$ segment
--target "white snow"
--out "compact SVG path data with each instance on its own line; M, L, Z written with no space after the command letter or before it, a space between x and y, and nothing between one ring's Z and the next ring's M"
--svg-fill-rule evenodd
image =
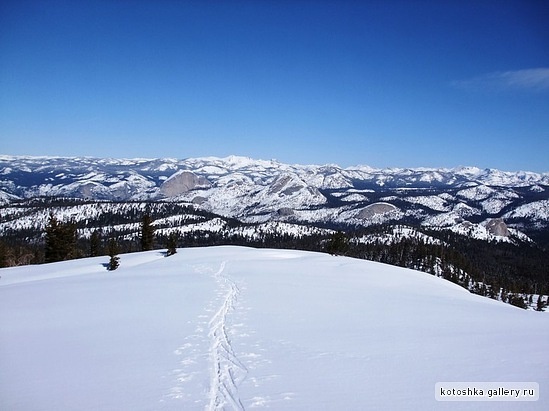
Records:
M356 194L351 194L346 196L342 196L341 200L343 201L350 202L354 202L369 201L369 199L367 196L360 194L358 194L354 193Z
M409 216L430 225L425 219L441 212L456 211L461 218L468 218L471 213L454 209L461 201L478 215L499 216L503 213L521 212L525 201L547 201L545 187L549 186L549 173L508 172L470 167L446 168L395 168L377 169L365 166L342 168L334 164L320 165L285 164L274 160L257 160L246 157L230 156L225 158L211 157L180 159L123 159L63 157L25 157L0 155L0 204L6 204L19 198L26 199L37 196L56 196L118 201L122 200L143 201L166 199L166 194L160 186L181 173L193 173L200 179L207 179L212 186L195 186L193 190L182 193L177 189L170 200L192 202L203 210L248 222L281 220L279 209L293 209L295 222L364 224L364 221L346 220L334 210L334 203L324 196L341 198L348 205L362 208L367 202L384 201L397 201L402 208L402 200L412 204L399 215L390 218L404 223ZM542 228L546 219L535 208L524 217L531 223ZM381 198L371 189L377 185ZM525 194L527 190L532 190L532 198Z
M493 197L494 198L489 198L481 202L483 208L487 213L492 214L496 214L500 212L501 210L512 202L511 200Z
M401 241L403 239L408 239L410 238L420 240L426 244L444 244L441 240L425 234L411 227L396 225L398 226L393 226L389 232L385 234L377 234L365 235L354 240L359 243L371 244L376 242L388 245Z
M458 196L465 198L469 200L483 200L494 194L496 190L492 188L485 185L479 185L462 190L457 193Z
M428 195L424 196L417 196L403 197L403 200L415 204L419 204L427 207L433 210L438 211L449 211L449 206L446 200L440 196L432 195Z
M509 212L504 215L504 218L512 218L531 217L536 220L542 220L549 221L549 200L541 200L539 201L535 201L518 207L514 210Z
M121 255L121 267L113 272L106 271L107 256L44 265L0 269L0 409L5 410L237 410L267 407L278 410L402 410L463 409L488 410L549 409L546 392L549 382L549 315L525 310L474 295L449 282L423 273L367 261L308 252L234 247L183 248L168 259L159 251ZM435 383L445 381L507 381L539 383L541 394L538 402L460 402L444 403L435 401Z

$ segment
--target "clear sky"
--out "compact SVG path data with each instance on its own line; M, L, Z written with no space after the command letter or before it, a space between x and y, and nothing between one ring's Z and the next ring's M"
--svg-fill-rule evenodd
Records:
M245 1L105 0L51 1L1 0L0 5L0 154L120 157L186 157L239 155L302 164L334 163L344 166L364 164L376 167L450 167L465 165L513 170L549 171L549 4L545 1L465 1L390 1L315 1L311 0Z

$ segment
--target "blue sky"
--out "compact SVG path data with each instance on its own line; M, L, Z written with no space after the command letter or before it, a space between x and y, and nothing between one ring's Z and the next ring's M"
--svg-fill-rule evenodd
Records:
M313 164L336 163L344 167L359 164L381 167L450 167L465 165L513 170L549 171L549 12L543 1L306 1L302 0L256 1L47 1L3 0L0 5L0 153L18 155L56 155L114 157L170 157L225 156L233 154L292 163Z

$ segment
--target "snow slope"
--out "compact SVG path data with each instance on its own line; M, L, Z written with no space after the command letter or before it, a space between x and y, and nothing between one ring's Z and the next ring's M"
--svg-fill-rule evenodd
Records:
M366 261L309 252L231 247L181 248L176 255L167 258L159 251L121 255L121 267L112 273L105 270L107 256L44 265L0 269L0 410L237 410L267 407L279 410L324 410L548 409L549 365L549 315L523 310L471 294L456 285L427 274ZM538 382L541 389L539 402L436 402L435 383L445 381Z

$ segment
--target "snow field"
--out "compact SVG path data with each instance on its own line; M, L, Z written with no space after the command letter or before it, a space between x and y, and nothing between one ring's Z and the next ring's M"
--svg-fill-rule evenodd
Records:
M371 262L308 252L237 247L183 248L168 259L159 251L121 255L121 267L112 273L105 270L108 257L102 257L0 270L0 410L237 410L261 408L297 410L374 409L378 410L547 409L549 317L543 313L527 311L471 294L454 284L423 273ZM532 381L540 383L540 400L536 402L436 402L435 383L442 381Z

